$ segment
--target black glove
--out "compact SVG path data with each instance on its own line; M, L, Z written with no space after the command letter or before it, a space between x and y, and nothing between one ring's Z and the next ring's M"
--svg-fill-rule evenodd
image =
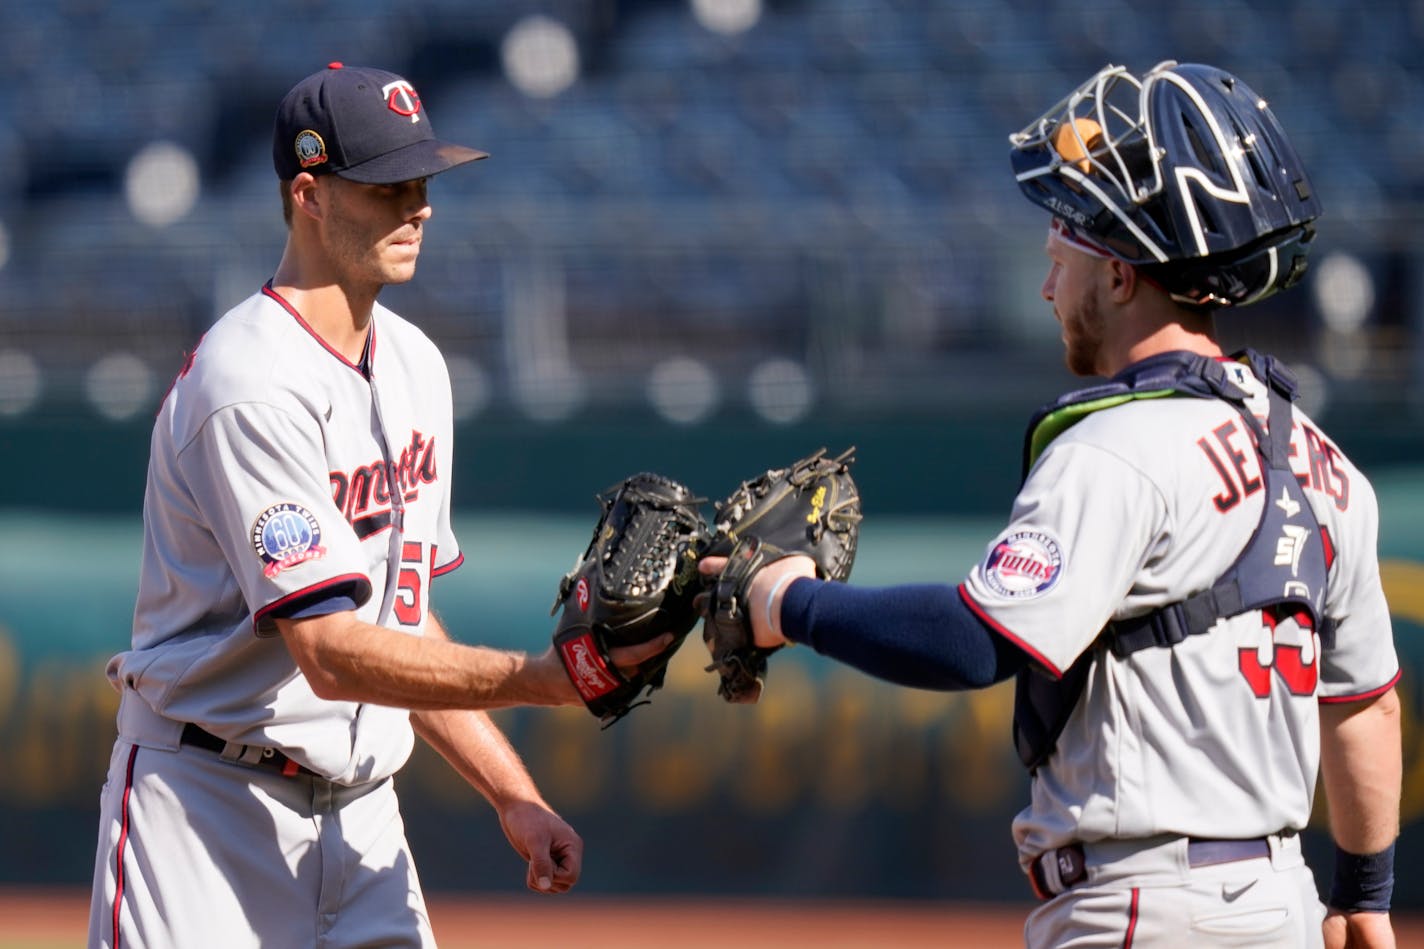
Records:
M639 697L662 686L668 662L699 617L692 601L700 589L696 566L708 543L708 531L697 500L685 486L657 474L639 473L597 496L604 509L585 554L561 582L551 614L562 611L552 638L558 654L585 704L607 727L641 703ZM610 661L608 647L640 644L670 631L676 638L668 648L627 674Z
M772 469L743 485L725 500L716 505L715 532L708 554L728 556L727 564L712 585L706 601L703 635L714 660L706 669L720 673L719 695L731 703L757 702L764 683L768 656L775 651L754 645L747 592L759 569L794 553L808 555L815 561L817 577L843 582L849 576L855 556L861 514L859 492L849 472L854 448L830 459L822 449L786 468Z

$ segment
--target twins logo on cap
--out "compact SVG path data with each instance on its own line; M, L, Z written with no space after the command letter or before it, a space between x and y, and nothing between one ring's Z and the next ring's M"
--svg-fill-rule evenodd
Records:
M408 116L413 124L418 122L422 104L419 95L410 83L403 79L399 79L383 86L382 91L386 96L386 107L399 115Z
M1045 531L1024 530L1009 535L995 545L988 555L983 566L984 579L989 588L998 595L1013 599L1027 599L1045 594L1058 582L1063 566L1061 549L1055 538Z

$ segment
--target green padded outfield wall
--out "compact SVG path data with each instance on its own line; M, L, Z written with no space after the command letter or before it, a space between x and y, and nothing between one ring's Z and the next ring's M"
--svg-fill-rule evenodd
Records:
M497 713L549 798L586 838L584 888L585 892L722 893L1018 900L1026 897L1007 829L1027 787L1010 745L1011 685L968 696L893 688L797 649L776 656L765 698L755 707L728 706L718 699L695 635L671 665L667 688L606 732L583 708ZM556 582L585 546L596 514L593 493L636 469L659 469L716 498L760 466L788 462L808 448L858 443L867 517L855 577L862 584L960 579L1001 524L1017 480L1018 432L979 425L908 423L865 431L763 428L739 435L667 430L660 440L577 429L534 437L518 428L465 432L456 502L467 564L436 585L436 607L459 639L533 651L546 647ZM0 511L0 830L15 859L0 868L0 882L86 883L91 870L95 807L112 739L116 697L101 674L106 658L127 643L141 537L138 509L145 452L123 431L66 432L25 433L25 466L9 441L5 503ZM1402 464L1387 446L1352 453L1369 455L1383 513L1381 545L1404 671L1406 771L1402 865L1424 865L1424 705L1418 692L1424 665L1424 465ZM518 892L524 875L488 807L432 754L422 751L399 778L411 836L429 889ZM1424 909L1424 877L1400 873L1399 904ZM1319 855L1326 843L1317 829L1307 843Z

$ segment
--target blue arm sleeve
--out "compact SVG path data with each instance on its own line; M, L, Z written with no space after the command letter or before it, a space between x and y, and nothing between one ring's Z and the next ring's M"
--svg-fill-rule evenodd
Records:
M1025 653L981 621L961 599L956 589L946 585L907 585L879 588L863 588L803 578L790 583L783 597L780 620L785 637L876 677L901 685L936 690L960 690L986 687L1012 676L1029 661Z

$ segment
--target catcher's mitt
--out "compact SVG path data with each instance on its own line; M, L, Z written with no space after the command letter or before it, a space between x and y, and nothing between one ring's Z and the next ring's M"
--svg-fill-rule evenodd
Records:
M699 617L692 601L699 589L696 565L709 536L697 499L684 485L656 474L639 473L597 496L604 509L586 551L561 583L550 615L563 610L552 637L556 650L586 706L608 726L628 713L643 693L662 687L668 662ZM626 676L609 658L608 647L640 644L670 631L676 637L670 647Z
M786 468L773 469L746 483L716 507L715 532L708 554L728 556L728 562L711 587L705 606L703 637L713 656L707 670L720 673L719 694L730 703L757 702L764 683L767 657L774 651L754 645L747 592L756 573L769 563L794 554L807 554L815 561L818 578L843 581L849 577L855 555L861 516L859 492L849 472L854 448L834 458L827 457L824 448Z

